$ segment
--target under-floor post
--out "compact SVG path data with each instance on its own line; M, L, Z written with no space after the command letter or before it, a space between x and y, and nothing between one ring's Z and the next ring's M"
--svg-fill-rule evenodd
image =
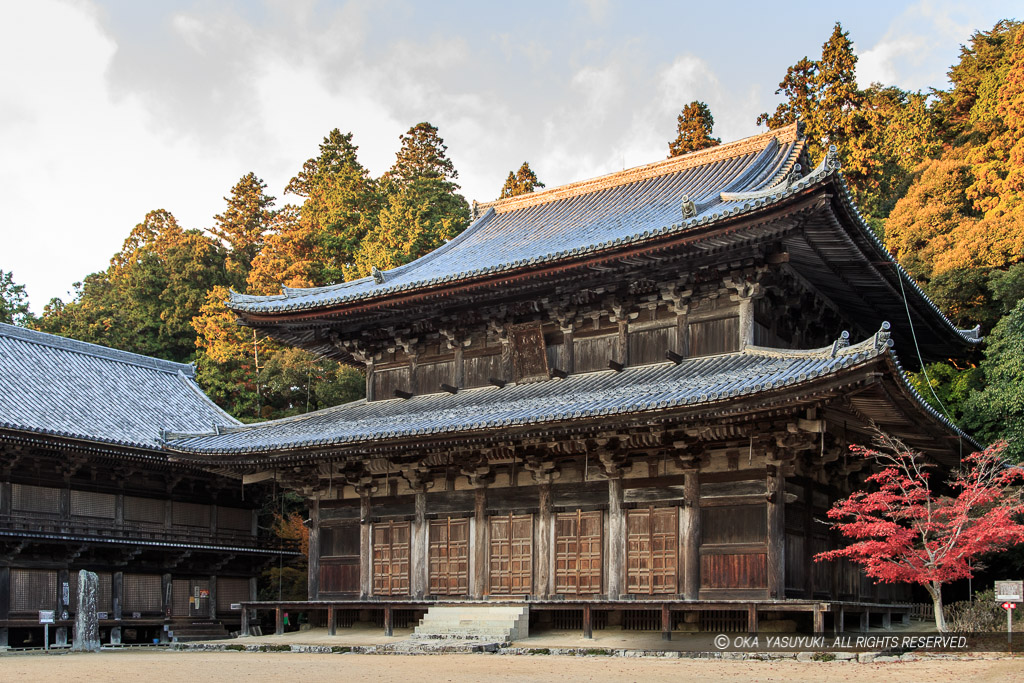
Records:
M836 633L841 633L845 631L845 608L841 606L837 608L834 608L833 631Z
M393 634L393 608L390 606L384 606L384 635L390 638Z
M336 635L336 609L333 607L327 607L327 625L328 635L332 636Z
M662 604L661 609L661 617L662 639L668 641L672 640L672 627L671 612L668 604Z
M868 632L870 625L870 612L865 609L860 615L860 622L859 627L861 632Z
M891 630L892 626L891 621L891 610L885 610L882 616L882 627L887 630Z
M283 610L281 607L275 608L275 635L283 635L284 631L284 615Z
M815 605L813 609L813 628L815 633L824 633L824 613L820 605Z
M748 633L756 633L758 629L758 618L757 605L752 603L747 606L747 627Z
M586 639L593 639L592 616L591 605L583 605L583 637Z

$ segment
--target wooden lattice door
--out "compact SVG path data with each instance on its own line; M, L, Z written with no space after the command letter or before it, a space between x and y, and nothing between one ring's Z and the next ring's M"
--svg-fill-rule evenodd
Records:
M375 524L373 530L373 594L378 595L409 595L410 559L410 523L389 521Z
M560 513L556 516L555 555L555 593L578 595L601 593L602 587L602 515L601 511L585 512L577 511L569 513Z
M627 511L626 519L627 547L627 592L634 594L674 594L678 592L678 507L658 508L649 507Z
M429 527L429 548L428 552L429 572L429 593L436 595L468 595L469 559L469 523L467 519L454 519L450 518L431 521Z
M513 595L531 594L532 588L533 515L508 515L490 517L489 593L493 595Z

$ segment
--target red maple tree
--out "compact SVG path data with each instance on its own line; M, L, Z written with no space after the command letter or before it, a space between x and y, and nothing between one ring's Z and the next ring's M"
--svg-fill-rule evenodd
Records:
M830 519L837 520L833 526L853 542L845 547L815 555L816 561L846 558L862 566L867 576L887 583L915 583L923 586L934 602L936 627L941 633L946 631L941 590L943 584L972 576L971 560L984 553L1003 550L1024 541L1024 525L1018 522L1024 512L1020 488L1014 485L1024 478L1023 468L1008 465L1001 455L1006 445L1003 441L964 458L960 469L944 485L933 485L931 474L934 465L896 439L879 434L878 450L851 445L851 451L874 461L881 469L867 478L872 490L856 491L846 499L837 501L827 514Z

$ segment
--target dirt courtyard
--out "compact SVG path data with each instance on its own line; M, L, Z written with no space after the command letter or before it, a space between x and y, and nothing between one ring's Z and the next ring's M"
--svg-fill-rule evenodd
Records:
M738 681L782 681L816 683L831 681L874 683L884 679L887 683L968 680L972 683L1024 681L1024 659L982 659L934 660L872 664L841 662L665 660L646 658L482 655L379 655L228 652L126 651L85 654L10 654L0 656L0 681L47 681L75 682L122 681L153 683L159 681L213 682L218 681L346 681L524 681L528 682L571 681L642 681L646 683L715 680Z

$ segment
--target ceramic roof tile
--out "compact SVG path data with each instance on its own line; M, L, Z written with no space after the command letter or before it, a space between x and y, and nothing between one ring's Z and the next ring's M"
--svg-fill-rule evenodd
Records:
M158 450L161 429L206 431L216 425L224 427L239 424L204 395L195 382L193 367L0 323L0 428Z

